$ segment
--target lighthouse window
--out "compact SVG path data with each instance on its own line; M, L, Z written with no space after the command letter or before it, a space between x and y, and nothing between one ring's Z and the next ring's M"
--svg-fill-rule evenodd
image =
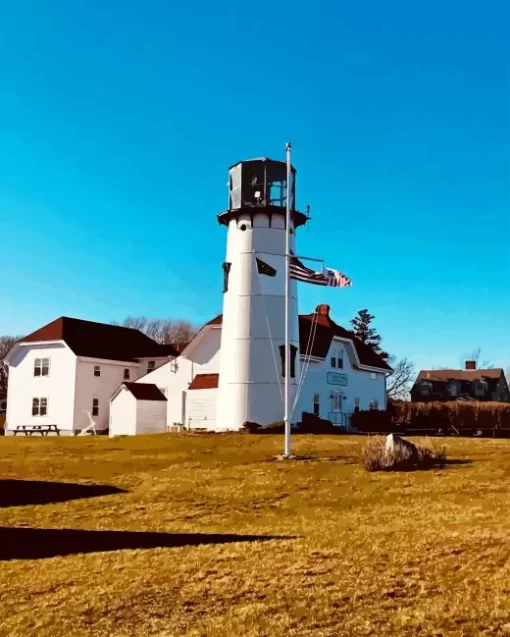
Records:
M291 354L290 363L290 377L295 379L295 364L297 349L297 347L291 344L290 349ZM285 377L285 346L281 345L279 348L281 360L282 370L282 376Z
M270 205L282 207L286 206L286 195L287 191L286 182L287 181L280 180L274 181L269 184L269 195Z
M228 291L229 274L231 267L231 263L227 262L224 262L222 268L223 266L223 276L224 274L223 283L223 291L224 293Z

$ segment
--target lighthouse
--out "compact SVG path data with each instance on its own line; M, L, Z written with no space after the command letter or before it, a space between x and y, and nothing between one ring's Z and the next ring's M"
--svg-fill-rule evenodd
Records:
M223 429L238 430L246 421L264 425L284 420L284 385L286 369L289 373L289 402L293 406L299 379L299 348L297 288L294 279L286 287L286 248L288 244L290 254L296 254L296 230L307 222L309 217L296 209L296 170L289 164L264 158L258 158L237 163L229 168L228 195L228 209L218 215L218 221L227 228L227 244L225 261L223 265L223 311L216 423ZM288 294L288 348L285 347L286 317L286 290ZM288 235L286 220L288 216L290 220Z

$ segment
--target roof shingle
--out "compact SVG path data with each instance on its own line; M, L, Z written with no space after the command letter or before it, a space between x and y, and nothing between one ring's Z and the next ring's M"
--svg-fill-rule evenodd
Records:
M319 305L314 314L299 315L299 328L300 354L306 354L308 345L310 333L314 323L316 323L315 331L312 342L311 356L324 359L327 355L334 336L347 339L353 343L361 365L389 371L393 370L371 347L363 343L350 331L336 324L329 316L329 305ZM222 315L220 314L202 327L222 324Z
M20 343L63 340L77 356L83 356L100 359L133 362L140 358L175 356L177 352L173 346L160 344L136 329L88 321L67 317L61 317L21 339Z
M160 401L167 401L167 399L160 389L154 384L143 383L125 382L123 384L137 400Z
M212 389L218 387L219 379L219 374L215 373L210 374L197 374L189 385L188 389L192 390L207 389Z

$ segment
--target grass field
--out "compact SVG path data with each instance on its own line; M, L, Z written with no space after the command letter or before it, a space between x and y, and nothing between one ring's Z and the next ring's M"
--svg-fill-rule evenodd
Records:
M88 438L0 438L0 635L12 637L149 636L169 637L342 636L440 636L510 635L510 440L447 439L448 457L457 461L443 469L418 473L366 473L359 464L363 437L295 436L294 450L308 460L277 461L283 442L280 436L220 435L171 435L124 439Z

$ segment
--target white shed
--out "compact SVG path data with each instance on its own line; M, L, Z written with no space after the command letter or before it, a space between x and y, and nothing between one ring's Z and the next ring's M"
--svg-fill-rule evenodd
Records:
M110 401L110 420L109 433L110 437L121 435L140 435L166 432L166 421L167 399L161 390L155 384L124 382L113 395Z

